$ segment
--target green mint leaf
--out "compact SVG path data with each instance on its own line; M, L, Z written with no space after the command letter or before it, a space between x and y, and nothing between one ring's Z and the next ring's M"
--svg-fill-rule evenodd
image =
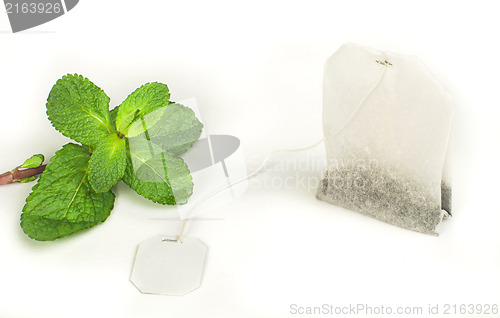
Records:
M127 137L134 137L141 134L147 134L147 130L152 126L159 120L163 113L166 108L162 107L146 115L142 115L134 120L130 125L127 132ZM110 119L113 126L118 134L121 134L116 127L116 120L120 106L116 106L110 113Z
M52 241L56 239L61 238L91 227L99 223L91 222L72 222L65 220L52 219L24 213L21 216L21 226L26 234L33 239L40 241Z
M33 188L31 193L26 200L21 217L21 225L25 233L30 237L37 240L52 240L72 234L76 232L93 226L105 220L109 215L114 205L114 195L111 191L104 193L97 193L93 191L88 181L88 163L90 159L90 154L86 147L73 144L67 144L54 155L38 182Z
M132 123L128 128L127 137L134 137L143 134L149 139L149 134L148 130L158 122L162 116L165 111L166 107L160 107L152 112L143 116L142 115L134 121Z
M150 200L157 203L173 205L178 204L185 204L192 193L193 189L192 179L189 170L187 166L181 158L174 157L158 150L157 146L148 142L134 140L129 146L128 164L123 179L123 181L139 194Z
M19 183L25 183L33 181L36 179L36 176L32 176L19 180Z
M149 136L152 142L158 145L164 150L176 155L179 155L187 151L199 138L203 129L203 125L195 115L194 111L187 107L176 103L172 103L167 106L161 117L148 131Z
M129 133L130 126L137 120L156 110L165 106L169 103L170 94L167 85L160 83L155 82L151 83L148 83L140 87L127 97L120 106L118 112L116 119L116 129L122 134L128 137L132 137L140 133L136 131ZM150 116L150 121L160 117L157 115L155 116Z
M109 112L110 114L110 121L112 125L115 129L116 132L118 132L116 128L116 118L118 113L119 107L120 106L116 106Z
M109 135L99 143L92 155L89 162L89 181L92 187L96 192L100 193L108 191L121 180L124 174L127 162L125 140L120 138L114 133Z
M36 168L42 165L43 162L45 158L44 157L42 154L38 154L34 155L28 159L22 164L21 168L27 168L25 169L32 168Z
M99 143L101 139L113 132L113 129L110 122L108 107L110 99L100 88L95 85L88 79L76 74L74 75L68 74L57 81L50 93L47 102L47 114L53 126L65 136L83 144L94 147Z

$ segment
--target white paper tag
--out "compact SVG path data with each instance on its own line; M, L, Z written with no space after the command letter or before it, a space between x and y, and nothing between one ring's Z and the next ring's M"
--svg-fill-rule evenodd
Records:
M159 235L152 237L140 243L137 249L136 256L130 280L142 293L182 296L200 287L203 273L207 249L206 245L198 239L188 237L179 242L168 237Z

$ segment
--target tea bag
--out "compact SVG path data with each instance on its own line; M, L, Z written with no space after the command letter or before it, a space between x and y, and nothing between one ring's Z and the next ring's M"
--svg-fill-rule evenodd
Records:
M380 51L347 43L326 61L324 72L323 122L327 160L327 168L317 194L318 199L340 206L407 229L437 235L437 227L445 215L451 215L451 162L449 149L453 111L452 98L418 58Z

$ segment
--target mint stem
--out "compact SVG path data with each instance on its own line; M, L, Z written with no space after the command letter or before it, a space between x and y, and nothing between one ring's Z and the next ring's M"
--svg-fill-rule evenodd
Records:
M37 175L42 173L45 169L46 165L41 165L40 167L27 169L17 170L10 171L0 175L0 185L8 184L13 182L17 182L25 178Z

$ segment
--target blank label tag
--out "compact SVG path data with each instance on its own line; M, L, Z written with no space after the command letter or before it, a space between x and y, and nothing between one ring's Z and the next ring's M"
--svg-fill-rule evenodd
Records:
M164 236L154 236L140 243L137 249L136 256L130 280L142 293L153 294L173 295L182 296L200 287L203 273L207 247L204 243L195 238L184 238L181 243Z

